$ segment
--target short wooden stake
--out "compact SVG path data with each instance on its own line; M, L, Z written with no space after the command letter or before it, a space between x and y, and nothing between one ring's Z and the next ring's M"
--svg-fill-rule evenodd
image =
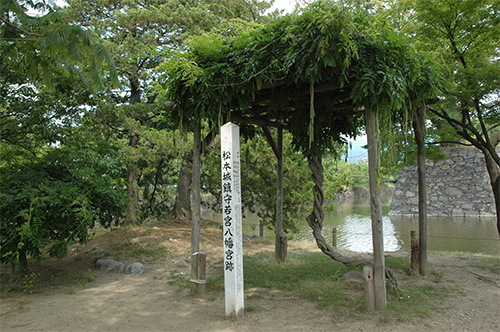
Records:
M279 257L277 257L280 262L285 262L287 258L287 236L282 236L284 235L280 236L279 253Z
M375 303L374 280L374 276L373 267L368 265L363 267L363 271L365 291L365 307L368 312L373 312L375 309Z
M416 232L415 231L411 231L411 273L414 274L419 274L419 268L420 252L420 248L419 241L416 236Z
M332 229L332 247L334 247L334 249L337 245L337 228L335 227L333 228Z
M259 235L262 240L264 237L264 223L262 219L260 220L259 221Z
M190 278L191 286L191 295L202 295L205 293L206 277L206 253L197 252L191 255L191 280Z

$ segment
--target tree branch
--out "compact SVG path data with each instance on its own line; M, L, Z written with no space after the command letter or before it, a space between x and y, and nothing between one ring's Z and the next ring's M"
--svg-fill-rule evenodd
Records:
M32 36L38 37L42 39L46 38L46 36L40 35L40 34L29 31L28 31L9 21L2 18L0 18L0 21L12 28L19 31L20 33Z

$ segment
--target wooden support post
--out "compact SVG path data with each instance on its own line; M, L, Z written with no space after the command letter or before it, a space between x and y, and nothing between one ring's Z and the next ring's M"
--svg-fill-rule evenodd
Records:
M287 258L287 236L282 236L284 235L280 236L279 246L279 250L278 261L283 262L285 262Z
M201 211L201 190L200 186L201 180L201 120L194 120L194 136L193 159L192 184L192 218L191 241L191 253L197 253L200 249L200 233Z
M423 106L419 106L415 111L413 123L415 137L417 144L417 162L418 184L418 195L419 217L419 254L418 261L419 272L422 276L427 274L427 196L426 168L425 145L425 116L424 112L425 110Z
M262 219L260 219L259 222L259 235L262 240L264 237L264 223Z
M363 267L363 271L365 290L365 309L369 312L373 312L375 309L375 299L374 288L373 267L368 265Z
M334 247L334 249L337 245L337 228L335 227L333 228L332 229L332 247Z
M205 293L206 277L206 254L198 252L192 254L190 260L191 258L191 280L190 278L191 286L191 295L202 295Z
M416 232L415 231L411 231L411 273L414 274L419 274L420 248L419 241L416 236Z
M276 211L276 228L275 226L276 234L275 251L275 255L279 261L284 262L286 258L286 252L283 256L282 239L283 225L283 221L284 187L283 180L284 182L283 173L283 129L279 128L277 135L277 151L276 155L277 161L277 188Z
M374 282L375 304L376 310L385 310L387 307L387 302L385 276L385 264L384 249L383 232L382 209L382 205L380 197L380 186L381 182L377 175L379 166L379 149L378 145L379 135L379 126L378 111L376 108L372 110L367 109L365 113L366 126L368 149L369 177L371 211L373 250L373 276Z

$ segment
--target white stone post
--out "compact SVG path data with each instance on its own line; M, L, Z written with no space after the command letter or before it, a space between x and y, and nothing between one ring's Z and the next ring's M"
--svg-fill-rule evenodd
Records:
M224 265L225 291L225 307L227 316L238 316L244 313L243 259L242 250L242 230L240 164L239 126L229 122L221 127L221 163L222 185L222 202Z

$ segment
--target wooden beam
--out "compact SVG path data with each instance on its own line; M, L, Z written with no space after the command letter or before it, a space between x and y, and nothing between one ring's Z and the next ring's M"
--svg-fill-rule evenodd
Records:
M243 123L248 124L253 124L261 126L265 126L277 128L287 129L287 125L281 122L268 120L266 119L260 118L256 118L244 117L238 114L233 112L231 115L231 120L235 122Z
M262 126L262 129L265 137L272 149L277 159L280 158L279 151L278 147L272 136L271 132L269 131L268 127L264 126Z
M265 105L270 103L273 99L273 97L279 92L274 90L274 88L269 88L264 90L258 90L263 92L262 93L258 93L252 105ZM340 85L337 83L326 83L322 84L315 85L315 93L327 92L329 91L336 90L340 89ZM287 85L281 89L285 89L294 90L294 95L308 95L310 92L309 84L307 87L302 87L298 88Z

